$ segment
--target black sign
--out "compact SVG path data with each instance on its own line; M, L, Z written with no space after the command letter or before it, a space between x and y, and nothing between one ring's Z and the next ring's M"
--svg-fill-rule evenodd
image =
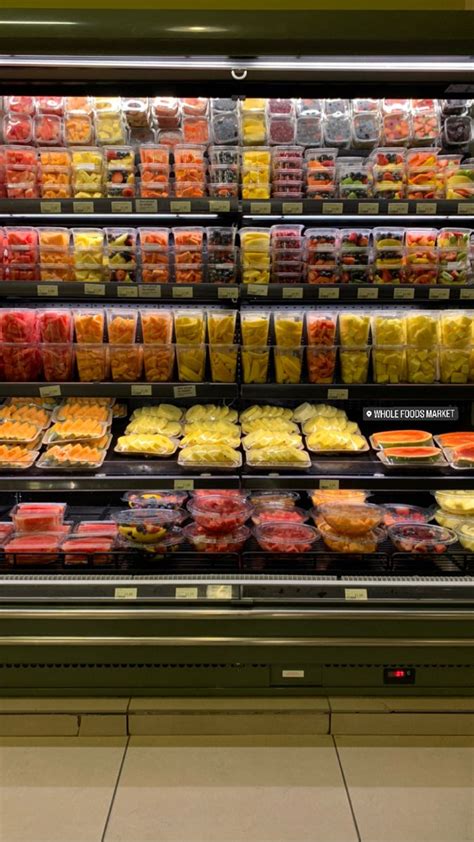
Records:
M363 420L376 422L381 421L400 421L404 422L425 421L438 421L442 422L451 421L457 421L459 417L459 412L458 407L410 407L371 407L363 409Z

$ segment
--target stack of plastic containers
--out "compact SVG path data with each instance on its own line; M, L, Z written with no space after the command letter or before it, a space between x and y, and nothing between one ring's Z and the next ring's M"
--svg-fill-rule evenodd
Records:
M73 380L74 358L74 350L72 342L73 334L73 321L71 311L67 309L55 309L41 312L39 316L39 324L43 370L45 380L53 382L65 382Z
M149 228L151 229L140 228L139 232L141 259L141 279L142 283L151 283L155 284L168 283L172 280L171 264L170 229L166 228Z
M129 382L141 379L143 363L143 355L142 346L136 342L137 334L138 310L112 309L107 309L107 316L111 377L114 382Z
M341 283L357 284L366 284L371 282L372 278L371 270L370 229L353 229L349 228L341 230L340 261L340 279Z
M153 118L157 131L159 143L169 147L181 142L183 138L180 128L181 124L181 117L179 100L173 97L155 97L152 102L151 109Z
M240 151L238 146L226 146L216 145L209 147L209 157L210 161L209 174L209 193L211 197L225 199L238 197L240 177Z
M212 133L213 142L218 145L237 145L239 142L239 122L238 101L231 98L215 98L211 100L211 111Z
M85 148L72 149L72 178L73 196L77 199L87 199L100 198L104 196L104 171L103 150L96 147L83 147Z
M70 247L70 231L66 228L39 228L39 256L40 268L39 277L41 281L49 281L60 282L72 280L71 252Z
M149 382L165 382L171 380L174 366L175 352L172 342L173 330L173 317L170 310L162 309L152 310L141 310L141 319L143 342L143 354L145 379Z
M3 119L3 134L4 142L8 144L14 144L29 145L34 143L34 116L36 109L34 97L28 96L8 96L4 98L6 112Z
M379 142L381 133L381 124L378 104L378 100L367 98L357 98L352 101L352 131L354 146L362 148L371 147L375 146Z
M351 145L352 137L351 119L350 104L349 100L336 98L334 99L325 99L324 104L324 122L323 126L324 140L325 145L329 147L346 148Z
M106 194L109 198L121 199L127 199L135 196L135 155L132 147L122 146L113 146L104 148L105 168Z
M106 255L106 262L108 269L108 280L112 282L124 283L137 282L137 230L133 228L105 228L107 250Z
M290 99L268 99L267 107L268 142L272 145L283 145L294 144L296 141L296 126L294 101Z
M177 144L174 149L175 194L177 198L201 198L206 196L206 180L205 149L204 145L190 144Z
M404 254L404 229L400 228L394 228L381 227L373 229L374 255L374 279L375 283L386 284L399 284L404 282L404 266L403 262Z
M70 146L90 146L94 141L94 131L92 119L92 101L91 97L83 96L85 97L65 97L64 133L65 143Z
M0 198L6 198L7 194L6 187L6 182L5 159L5 149L0 146Z
M336 194L336 169L337 149L333 148L313 149L306 149L304 157L305 161L306 187L306 195L309 199L322 200L334 198Z
M272 194L274 198L287 199L293 199L302 198L304 189L304 181L303 156L304 150L302 146L281 146L273 149L272 158Z
M338 256L340 240L340 231L334 228L322 229L315 228L305 230L306 250L306 282L310 284L336 284L339 280L339 261Z
M370 330L370 314L361 312L341 312L339 316L340 358L341 379L344 384L359 384L367 382L370 356L369 336Z
M270 193L271 151L269 147L249 147L242 150L242 199L270 199Z
M73 258L74 280L84 282L82 283L101 282L105 281L105 269L106 263L105 258L104 229L72 229L73 243Z
M400 383L406 381L407 377L406 325L404 312L382 313L372 315L372 329L373 347L372 354L374 382L383 384L388 383Z
M304 241L302 225L273 225L270 230L272 263L271 282L282 284L300 284L304 278Z
M440 378L442 383L466 383L473 380L472 321L471 313L456 311L445 311L440 313L439 331L440 347Z
M360 158L339 159L337 166L338 196L343 199L368 199L372 194L372 179L371 168Z
M276 344L274 348L275 379L278 384L295 384L301 381L303 354L303 348L302 344L304 315L301 311L281 310L274 313L274 331Z
M192 308L183 308L174 313L174 321L179 381L187 382L202 382L205 376L206 364L206 312L202 309Z
M266 105L266 100L262 98L246 98L240 101L241 111L241 141L244 146L253 146L266 144L267 140Z
M436 247L438 231L434 229L424 228L426 229L408 229L405 234L405 262L404 283L411 284L436 284L438 273L438 253Z
M415 148L408 150L407 157L407 198L419 200L429 200L437 198L441 198L444 194L444 186L440 181L440 173L438 167L438 155L440 151L438 147L428 147L426 148Z
M95 104L95 113L94 117L95 127L95 135L96 143L103 145L123 145L127 143L128 139L128 134L125 122L121 112L121 104L120 97L108 97L100 98L96 97Z
M322 113L323 107L321 99L300 99L296 101L296 143L305 146L318 146L322 145L323 134L322 123Z
M460 200L471 201L474 196L474 163L470 162L457 164L452 170L447 172L446 177L446 197L449 199L456 199Z
M209 227L206 229L207 237L207 279L209 283L217 283L221 284L232 283L236 283L238 279L238 252L235 241L236 237L236 227Z
M437 239L438 255L438 283L442 285L465 284L468 282L470 269L469 250L470 236L470 230L461 228L443 228L438 233Z
M238 346L235 342L236 310L216 310L208 310L207 317L211 377L214 382L232 383L236 381Z
M407 340L407 378L409 383L435 383L438 379L439 350L438 345L438 313L425 311L410 311L406 318Z
M39 274L38 234L35 228L26 227L24 228L10 228L6 229L5 247L5 261L7 272L7 279L10 281L34 281L38 280Z
M7 199L30 199L39 197L38 168L37 153L35 149L15 146L7 146L5 150L5 173L6 195Z
M193 284L205 282L204 228L197 226L172 228L174 238L175 278L176 283L181 284Z
M372 170L373 190L374 197L378 199L392 200L403 199L406 195L406 150L402 148L393 147L391 148L379 148L375 150L370 157L369 162Z
M243 284L268 284L270 280L271 257L270 246L270 230L263 228L245 228L240 230L241 262L241 280Z
M140 146L140 196L144 198L167 198L170 194L170 172L169 147L162 145L154 145L148 144Z
M109 347L104 343L105 321L105 313L103 308L90 308L73 311L76 344L75 348L77 369L79 380L85 382L98 382L107 380L109 372Z
M243 383L267 383L270 352L268 344L270 321L270 311L247 310L240 313L242 347L241 348Z
M207 145L211 139L210 135L209 116L209 100L205 97L181 98L182 124L183 139L185 143L192 144L200 144Z
M39 173L41 197L45 199L65 199L72 197L71 176L71 154L69 150L64 148L41 148L39 151Z
M323 384L333 382L336 360L336 341L337 315L331 312L321 312L307 312L306 319L307 347L306 352L308 379L310 383Z
M36 145L41 146L60 146L64 143L64 138L63 134L64 130L63 118L64 110L64 98L60 96L41 96L36 98L37 106L37 112L34 119L34 137Z
M396 146L406 146L410 143L411 132L410 101L407 99L384 99L382 106L382 132L383 142L387 147Z
M2 373L6 381L15 382L33 382L41 379L41 358L38 345L38 323L37 312L33 309L21 309L13 310L3 309L0 315L0 333L2 344Z
M436 101L432 99L412 99L412 135L411 142L417 146L431 146L437 142L440 134L440 120L438 107Z

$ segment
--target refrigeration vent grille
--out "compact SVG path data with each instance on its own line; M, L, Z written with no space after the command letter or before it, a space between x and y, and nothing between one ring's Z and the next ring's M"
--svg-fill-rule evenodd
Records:
M39 664L35 663L18 663L0 664L0 669L7 670L29 669L40 670L60 670L67 669L74 670L95 669L99 670L116 669L128 670L133 669L138 670L142 669L187 670L245 670L254 669L259 670L268 668L268 664L200 663L184 664L164 663L95 663L43 663Z
M388 663L384 661L375 664L359 663L361 664L330 663L324 664L323 667L327 669L329 668L350 670L369 669L380 669L382 665L387 668L392 669L404 669L408 668L427 669L438 669L461 670L465 670L467 665L461 664L440 664L412 663L408 664L404 663Z

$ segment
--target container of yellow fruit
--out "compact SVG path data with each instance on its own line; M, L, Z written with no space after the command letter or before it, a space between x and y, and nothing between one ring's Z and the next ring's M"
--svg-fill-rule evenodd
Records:
M394 312L396 313L381 313L377 314L372 317L372 333L374 345L389 346L398 346L406 344L406 321L404 313Z
M303 347L280 347L276 346L274 349L274 359L276 383L281 384L296 384L301 382L302 363L303 355Z
M235 310L224 311L216 310L209 310L207 315L208 333L209 344L232 344L234 341L237 311Z
M425 311L415 312L407 316L406 323L408 344L418 348L429 349L436 345L438 341L438 314L432 312L428 313Z
M439 356L437 347L426 348L414 346L407 346L407 374L409 383L435 383L439 378Z
M232 383L236 381L236 376L238 352L238 345L234 344L224 345L215 344L209 346L209 351L212 382Z
M206 334L206 316L204 310L194 309L181 309L175 313L174 320L176 342L185 345L200 345L205 342Z
M274 326L275 338L277 346L293 348L297 346L301 345L303 330L303 325L304 313L300 311L277 311L274 316Z
M370 315L355 313L346 313L344 312L339 315L339 326L340 342L342 346L350 347L354 348L366 346L369 340L370 322ZM366 382L364 381L356 381L359 382Z
M269 311L242 311L240 317L242 342L244 346L263 346L267 345L269 332L270 320L270 315Z
M270 350L269 346L247 346L243 345L241 349L243 380L244 383L266 383L268 378L268 371L270 355Z
M467 383L469 379L470 361L471 353L470 349L455 347L446 347L442 346L439 351L440 367L440 378L442 383Z
M473 319L470 313L459 311L446 311L440 313L440 339L443 346L454 348L467 348L472 344L473 338Z
M474 491L466 490L449 490L443 491L439 490L433 493L437 503L443 511L453 515L466 516L470 516L474 515Z
M395 384L402 383L407 381L407 366L406 351L403 346L374 346L372 350L372 358L374 382Z
M178 368L178 379L182 382L201 382L204 380L206 363L206 345L202 344L198 345L177 345L176 349Z
M340 348L340 359L341 379L344 384L359 384L367 382L370 356L370 346L360 347Z

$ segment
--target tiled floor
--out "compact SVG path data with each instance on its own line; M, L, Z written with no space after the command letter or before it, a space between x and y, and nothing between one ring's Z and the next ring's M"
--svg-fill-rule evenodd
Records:
M83 738L0 738L0 842L181 842L379 842L474 842L474 737L400 737L306 736L280 737L272 736Z

